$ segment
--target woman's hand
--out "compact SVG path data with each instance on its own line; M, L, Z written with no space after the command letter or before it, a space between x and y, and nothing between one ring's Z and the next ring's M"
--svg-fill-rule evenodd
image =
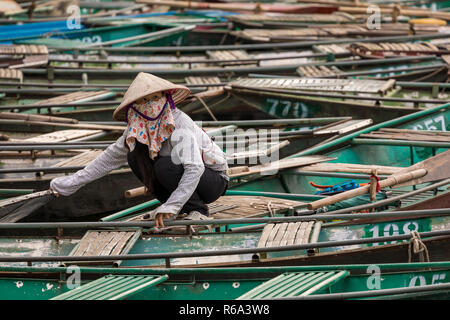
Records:
M172 217L174 215L171 213L158 213L155 218L156 228L164 228L164 219L168 219Z

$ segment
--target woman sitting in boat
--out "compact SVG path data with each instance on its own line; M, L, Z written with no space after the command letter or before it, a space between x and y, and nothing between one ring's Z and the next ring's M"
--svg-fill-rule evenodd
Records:
M148 192L153 194L162 203L149 218L155 219L157 228L164 227L164 219L172 219L181 214L189 219L203 219L209 215L207 204L213 202L225 193L229 180L226 174L228 167L225 154L191 118L174 106L189 96L190 91L187 87L175 84L150 74L140 72L132 83L125 94L121 103L114 112L113 116L115 120L127 122L127 127L122 136L105 150L102 154L83 169L70 176L53 179L50 184L51 189L63 196L71 195L84 185L105 175L109 172L121 166L127 161L133 172L145 186Z

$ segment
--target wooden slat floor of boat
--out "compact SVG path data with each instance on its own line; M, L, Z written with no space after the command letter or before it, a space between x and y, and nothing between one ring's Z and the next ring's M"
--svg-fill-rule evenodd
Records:
M126 246L133 244L129 242L136 238L136 235L141 232L137 230L133 231L99 231L89 230L83 237L74 249L69 255L72 256L96 256L119 255L123 253Z
M77 155L64 160L53 165L52 167L61 167L80 166L85 166L87 165L99 156L104 151L99 149L95 149L93 150L89 150Z
M257 246L259 248L265 247L284 246L301 244L305 244L309 243L311 234L315 223L315 221L305 221L303 222L280 223L268 224L266 225L263 230Z
M293 207L299 206L304 204L303 202L290 200L259 196L223 196L214 202L208 205L210 213L210 217L214 219L229 219L255 217L262 217L270 214L270 210L274 214L281 213L286 211ZM144 214L129 218L128 221L136 221L143 220Z
M391 128L385 128L387 129L382 129L365 134L360 135L361 138L385 139L396 140L406 140L419 141L442 142L450 142L450 132L434 130L431 131L419 130L397 129Z
M269 78L242 78L230 83L231 86L240 86L260 88L267 88L293 90L312 91L344 92L353 93L371 93L376 94L385 92L395 87L395 80L372 80L350 79L332 79L310 78L277 78L273 79Z
M48 55L48 50L47 46L43 45L0 45L0 55Z
M0 79L14 80L15 81L22 82L23 80L23 74L22 70L16 69L10 69L0 68Z
M91 99L96 97L99 98L104 95L110 93L110 91L106 90L102 90L98 91L80 91L67 94L65 94L55 97L38 101L32 104L34 105L57 104L67 104L72 103L79 102L85 99Z
M64 142L89 136L103 132L100 130L76 129L68 129L66 130L62 130L49 133L22 140L24 142L37 142L41 143L58 142Z

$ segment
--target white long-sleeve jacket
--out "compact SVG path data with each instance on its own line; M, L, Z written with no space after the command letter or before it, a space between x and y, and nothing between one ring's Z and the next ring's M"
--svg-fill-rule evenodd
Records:
M226 173L228 167L225 153L211 139L192 119L183 112L174 108L173 113L176 127L169 140L164 142L159 153L160 156L171 156L172 160L175 164L182 164L184 168L184 172L176 190L171 195L168 200L157 209L157 213L167 213L178 214L181 209L194 192L204 171L205 166L219 172L224 178L228 180ZM111 171L118 168L126 163L128 150L124 143L126 136L127 130L125 130L123 135L113 144L108 147L102 154L83 169L70 176L60 177L56 178L51 181L50 186L53 190L64 196L70 195L74 193L83 186L90 182L103 177Z

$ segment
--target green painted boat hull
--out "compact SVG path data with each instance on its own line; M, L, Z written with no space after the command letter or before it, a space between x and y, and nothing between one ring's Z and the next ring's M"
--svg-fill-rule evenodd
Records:
M447 284L450 274L448 263L439 268L435 268L428 271L424 270L427 264L421 264L422 268L405 268L395 271L385 270L384 265L379 269L381 277L380 283L374 282L375 277L373 266L364 265L354 268L345 265L341 266L328 266L324 268L308 268L302 267L280 268L244 269L225 269L221 270L201 269L195 271L182 269L168 269L162 270L154 269L127 271L136 274L167 274L170 278L156 286L143 290L127 299L134 300L234 300L265 282L287 272L316 272L332 270L350 270L350 275L314 293L316 294L345 293L401 288L409 288L434 284ZM47 300L69 291L68 282L57 279L61 274L66 275L65 268L44 270L50 273L50 277L46 279L39 278L39 269L23 268L16 270L24 272L26 269L33 278L14 276L0 278L0 300ZM448 289L440 291L404 295L397 298L410 299L449 299ZM101 269L91 269L81 269L81 274L93 279L109 274L122 274L121 270ZM386 266L392 270L398 269L395 264ZM259 299L258 304L264 305L264 301ZM82 280L82 285L90 281ZM386 295L383 299L390 299ZM6 271L0 269L2 273Z

